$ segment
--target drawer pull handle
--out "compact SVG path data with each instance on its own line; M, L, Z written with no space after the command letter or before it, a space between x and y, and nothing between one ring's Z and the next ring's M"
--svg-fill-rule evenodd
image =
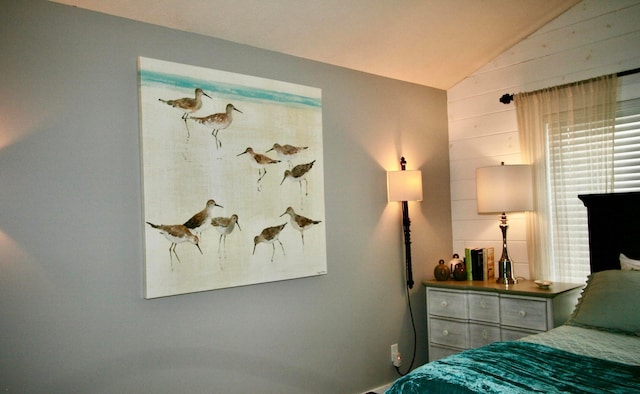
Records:
M448 329L447 331L446 329L442 331L442 335L445 336L449 335L448 334Z
M488 337L488 332L485 328L482 332L482 337L483 339L487 339Z
M481 308L486 308L487 306L487 301L483 299L484 300L481 300L480 304Z
M445 300L441 302L441 306L444 308L448 307L446 306L448 305L446 300Z
M524 317L526 316L526 312L524 310L520 310L518 314L519 314L520 317Z

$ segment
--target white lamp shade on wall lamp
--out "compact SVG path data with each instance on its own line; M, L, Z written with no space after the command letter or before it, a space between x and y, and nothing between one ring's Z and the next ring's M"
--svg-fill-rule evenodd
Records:
M516 283L513 273L512 264L508 254L506 238L508 226L506 212L529 211L533 209L533 190L531 165L507 165L503 164L499 166L484 167L476 169L476 181L477 209L478 213L501 213L501 219L500 228L502 232L503 244L502 256L498 262L498 277L497 282L506 285Z
M387 172L387 187L388 201L423 201L422 178L421 170L402 170L400 171L391 171Z

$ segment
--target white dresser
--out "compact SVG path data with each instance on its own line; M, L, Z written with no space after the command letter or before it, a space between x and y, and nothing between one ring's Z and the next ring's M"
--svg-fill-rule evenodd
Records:
M564 283L555 283L550 289L544 290L538 288L533 281L521 281L514 285L505 286L491 281L425 281L426 294L429 362L466 349L482 346L492 342L517 339L527 335L543 332L564 323L572 312L582 289L582 285Z

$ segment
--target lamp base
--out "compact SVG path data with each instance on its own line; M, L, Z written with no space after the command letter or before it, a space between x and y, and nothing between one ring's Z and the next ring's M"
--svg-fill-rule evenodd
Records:
M502 259L498 262L499 268L499 276L496 281L497 283L502 284L514 284L518 282L513 276L512 269L512 262L509 260L502 260Z
M497 278L496 283L501 284L507 285L510 284L514 284L518 281L512 278L504 277L506 278Z
M502 212L501 221L500 226L502 234L503 240L503 246L502 255L498 263L498 272L499 276L496 281L497 283L506 285L511 284L515 284L516 280L513 275L512 264L508 254L507 247L507 229L508 227L506 213Z

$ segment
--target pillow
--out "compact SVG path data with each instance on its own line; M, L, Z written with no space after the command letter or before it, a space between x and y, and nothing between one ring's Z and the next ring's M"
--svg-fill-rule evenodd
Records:
M575 309L567 323L569 325L640 336L640 304L639 300L640 292L640 271L607 270L592 274L588 277L586 286L583 290Z
M629 258L622 253L621 253L619 257L620 262L622 271L623 270L640 270L640 260L634 260Z

